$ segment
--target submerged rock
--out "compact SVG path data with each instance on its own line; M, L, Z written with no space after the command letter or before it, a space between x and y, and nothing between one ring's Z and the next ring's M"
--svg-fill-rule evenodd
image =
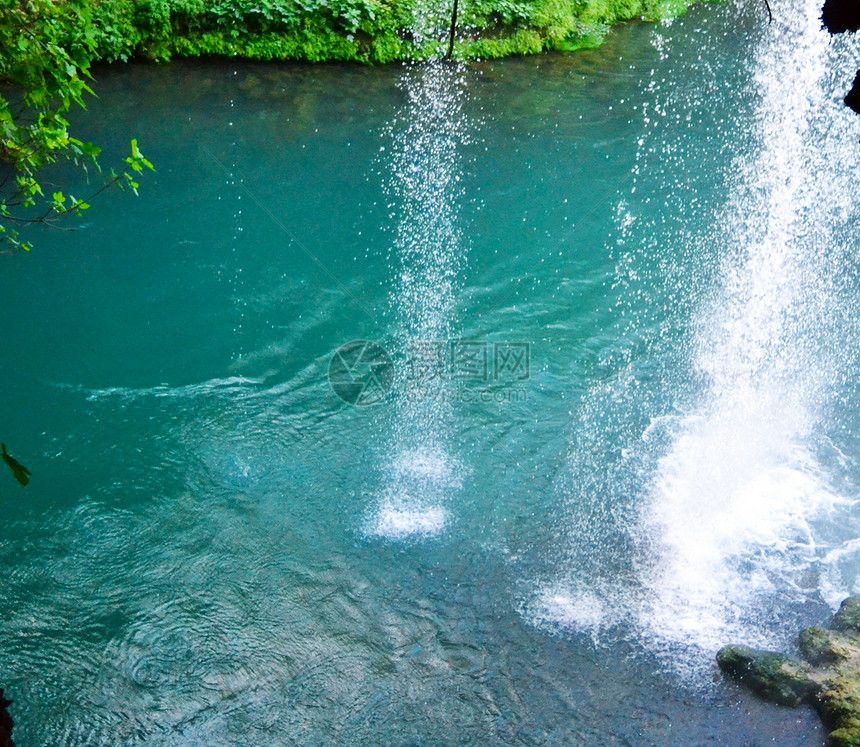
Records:
M762 698L782 705L795 706L805 702L814 706L830 732L831 743L837 747L860 747L860 595L845 600L828 627L815 626L801 631L798 641L803 660L775 652L762 651L739 645L726 646L717 654L717 662L724 673L745 685Z
M794 707L807 700L818 691L818 685L809 678L809 666L798 660L782 654L758 650L739 645L729 645L720 650L717 655L717 663L723 671L733 678L743 683L759 696L776 703Z

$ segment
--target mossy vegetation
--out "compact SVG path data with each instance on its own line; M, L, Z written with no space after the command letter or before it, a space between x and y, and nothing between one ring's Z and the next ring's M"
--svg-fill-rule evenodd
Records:
M260 60L353 61L374 64L427 58L442 53L450 3L441 2L429 24L440 31L417 41L411 30L418 0L84 0L91 10L97 59L110 62L138 57L161 61L176 57L214 56ZM462 58L493 58L540 53L549 50L567 52L599 45L612 24L631 19L657 20L680 14L695 0L474 0L461 2L455 56Z

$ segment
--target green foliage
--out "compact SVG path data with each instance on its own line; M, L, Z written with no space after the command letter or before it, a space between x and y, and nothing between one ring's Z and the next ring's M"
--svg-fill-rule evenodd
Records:
M213 56L262 60L345 60L373 63L425 58L443 51L445 39L428 39L420 49L414 45L410 31L416 0L0 0L0 6L6 9L0 19L3 47L18 43L21 28L27 27L44 46L34 55L46 69L62 72L65 54L77 72L62 79L64 107L53 107L38 127L45 153L65 151L84 160L96 157L70 138L61 114L86 93L86 60L127 61L134 57L156 60L184 57ZM456 56L488 58L539 53L545 50L571 51L600 44L611 24L634 17L655 20L682 12L692 0L461 0ZM18 185L21 194L34 201L43 196L26 168ZM0 74L18 86L22 82L2 69ZM0 116L0 129L8 122Z
M99 172L99 147L71 136L65 115L72 106L84 106L84 95L93 93L89 85L89 61L99 38L93 26L91 7L84 3L57 3L50 0L0 0L0 77L6 96L0 96L0 208L0 239L15 248L30 249L30 244L20 238L19 229L28 225L51 222L60 215L79 214L89 208L89 199L110 186L137 189L132 175L153 167L142 155L132 140L132 153L123 172L113 174L89 197L83 200L56 190L47 197L40 182L40 173L46 166L68 160L84 170Z
M127 0L98 0L90 5L92 16L92 29L94 41L93 59L107 62L128 61L135 55L145 35L144 31L135 25L135 6ZM90 0L79 0L86 3Z
M485 59L492 59L520 55L537 54L544 50L544 43L540 34L534 30L524 29L519 29L509 35L484 38L475 40L468 43L461 48L461 56Z
M156 38L162 38L168 36L171 30L171 6L168 0L144 0L135 5L134 18L134 25L141 30L150 34Z
M426 40L424 48L416 49L409 34L416 0L75 0L85 5L91 15L91 37L97 59L111 62L136 56L161 61L176 56L190 57L207 56L239 57L262 60L348 60L371 63L424 58L443 48L444 40ZM460 0L459 39L456 49L459 57L495 57L538 53L545 50L571 51L600 44L611 24L634 18L656 20L681 13L692 0Z

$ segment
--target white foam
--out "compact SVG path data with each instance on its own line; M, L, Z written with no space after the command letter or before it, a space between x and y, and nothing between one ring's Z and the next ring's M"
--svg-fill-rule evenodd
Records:
M199 396L206 396L212 394L228 394L265 384L265 378L253 378L238 376L233 376L222 378L214 378L203 382L178 386L173 386L162 384L150 387L109 387L98 389L94 389L61 383L54 384L56 388L85 392L87 401L95 401L108 398L115 398L133 400L149 397L163 397L184 399Z
M712 652L736 636L745 641L762 636L751 623L759 603L769 594L787 592L793 583L792 570L814 560L815 550L809 519L840 501L809 471L804 459L782 464L776 459L768 463L766 450L754 441L713 441L708 428L697 422L692 430L680 437L673 452L661 462L654 488L654 500L643 513L638 531L650 548L649 563L640 574L647 593L639 614L639 623L648 638L659 647L691 646L693 657Z
M448 520L448 513L441 508L414 509L386 504L381 506L377 514L373 519L368 532L372 535L392 540L403 540L411 537L432 536L438 535L443 531Z
M385 485L382 498L370 522L369 534L393 540L398 540L416 536L436 536L443 532L450 517L444 505L461 485L461 468L445 452L438 448L420 447L399 452L387 468Z
M532 622L540 627L558 628L568 631L588 634L596 641L603 630L616 621L610 612L607 597L600 596L595 589L557 584L540 592L530 606L529 611Z
M450 458L442 450L426 448L417 448L404 451L397 455L392 466L396 476L404 479L421 480L451 486L460 483L459 477L454 473L454 466Z

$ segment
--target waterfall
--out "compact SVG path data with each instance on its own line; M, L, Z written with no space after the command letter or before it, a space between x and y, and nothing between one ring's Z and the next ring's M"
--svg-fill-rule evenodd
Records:
M451 452L451 402L443 395L452 339L456 337L455 310L458 276L464 265L467 246L458 224L462 170L460 149L467 140L471 125L463 110L466 86L464 70L458 65L437 60L408 66L400 80L407 101L394 120L393 153L389 161L392 203L396 224L392 263L399 277L390 302L398 335L399 360L393 388L394 402L381 498L371 521L370 533L393 539L440 533L448 520L447 502L459 485L459 468ZM412 35L419 41L439 36L431 14L417 13Z
M783 645L796 633L796 618L805 603L836 605L845 594L860 590L860 523L851 510L860 494L860 474L850 454L858 415L843 408L855 389L859 332L856 241L847 227L857 218L857 124L840 104L846 69L856 66L856 44L848 39L833 43L820 27L818 0L779 6L773 25L761 30L743 96L755 110L748 124L739 116L726 143L736 154L726 182L729 199L709 216L710 228L701 236L653 232L671 243L673 273L645 255L663 249L649 244L644 228L620 208L624 235L644 246L638 258L663 272L668 319L645 347L649 355L674 361L664 373L665 404L641 400L645 427L630 427L626 449L606 480L626 481L612 488L616 500L635 495L629 506L607 508L595 495L601 487L581 488L568 555L580 566L544 588L533 607L533 618L600 636L601 629L622 626L681 675L702 683L719 646L735 641L758 645ZM667 192L697 197L696 187L684 187L686 147L678 131L656 124L647 137L661 139L660 172ZM593 409L635 399L644 390L633 362L585 405ZM646 117L688 122L708 99L658 98ZM660 221L683 224L690 206L667 198ZM581 570L597 557L611 569ZM593 549L609 538L616 546L612 552ZM658 30L657 51L670 54ZM631 328L631 336L650 334ZM641 324L649 311L637 312Z
M645 590L638 623L650 639L671 649L687 642L708 653L733 639L766 645L779 638L780 607L823 593L832 605L854 586L853 577L831 589L821 562L833 540L825 528L849 509L856 496L841 491L826 463L837 448L831 438L835 401L851 374L852 353L842 354L845 341L856 344L856 312L848 309L857 289L838 288L838 278L850 278L855 242L840 229L856 211L855 135L845 112L839 108L833 71L837 58L819 22L820 2L807 0L797 9L782 7L775 27L764 34L756 56L752 83L758 103L749 138L753 148L739 158L730 201L716 217L711 235L721 255L714 290L703 299L693 321L692 374L702 387L693 410L670 421L670 444L647 487L635 534L646 554L639 573ZM834 323L842 311L855 327Z

